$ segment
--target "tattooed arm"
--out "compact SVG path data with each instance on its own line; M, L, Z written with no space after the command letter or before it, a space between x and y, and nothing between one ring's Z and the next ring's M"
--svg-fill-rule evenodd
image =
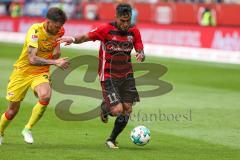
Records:
M66 58L52 59L54 60L50 59L47 59L39 57L36 55L38 50L38 49L31 46L29 46L28 49L28 57L30 64L36 66L40 66L55 65L63 69L67 69L69 65L68 58L64 57Z
M53 60L51 60L39 57L36 55L38 50L38 49L31 46L29 46L28 49L28 58L31 65L39 66L54 65L57 63Z
M59 59L61 55L60 49L60 45L57 45L54 51L53 55L53 59Z

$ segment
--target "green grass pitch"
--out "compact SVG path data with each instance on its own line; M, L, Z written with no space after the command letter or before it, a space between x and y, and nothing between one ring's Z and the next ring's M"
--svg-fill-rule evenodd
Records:
M54 91L50 105L46 113L39 123L33 129L33 133L35 141L34 145L29 145L25 144L21 135L21 131L29 117L33 106L37 101L30 89L21 107L20 112L6 131L4 139L4 143L0 148L0 160L48 160L52 159L63 160L110 160L114 159L129 160L206 160L240 160L240 104L239 100L240 94L240 65L234 65L170 59L153 57L147 57L146 63L155 63L164 65L168 68L168 72L159 78L172 84L174 89L167 94L156 97L148 98L142 98L140 103L134 106L133 114L135 115L118 139L120 150L110 150L104 146L104 141L109 135L115 119L110 119L109 124L102 124L98 118L87 121L64 121L56 117L54 108L59 101L68 98L74 100L70 111L75 114L87 111L98 105L102 100L85 96L65 95ZM5 100L6 88L9 76L12 70L12 66L21 51L21 45L0 43L0 110L1 114L7 108L7 101ZM142 147L137 146L132 143L129 137L131 129L138 125L144 125L151 130L151 138L150 143ZM83 76L86 71L86 66L82 66L73 71L66 80L65 84L70 84L80 86L87 86L100 90L98 79L90 83L83 81ZM97 52L82 50L62 49L63 56L74 57L81 55L97 55ZM139 90L147 90L155 86L138 86ZM179 114L181 118L171 118ZM163 117L164 113L169 118ZM154 69L157 73L158 68ZM154 115L160 117L152 117Z

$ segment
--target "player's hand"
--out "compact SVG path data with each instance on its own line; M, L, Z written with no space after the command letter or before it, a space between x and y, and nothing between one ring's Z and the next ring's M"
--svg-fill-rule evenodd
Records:
M57 43L65 43L64 46L72 44L74 42L74 38L72 37L61 37L63 38L59 38L57 39Z
M65 58L60 58L56 60L55 61L55 65L58 67L62 68L64 70L68 68L70 63L69 62L68 57L63 57Z
M136 56L137 62L143 62L145 59L145 55L142 53L137 53Z

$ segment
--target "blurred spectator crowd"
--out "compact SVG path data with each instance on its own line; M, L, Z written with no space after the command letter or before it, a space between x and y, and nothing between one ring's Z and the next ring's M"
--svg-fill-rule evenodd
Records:
M21 15L28 16L45 16L46 13L49 7L58 7L63 9L66 13L69 18L76 19L81 19L83 16L83 7L84 3L89 2L108 2L110 3L115 2L119 2L123 1L125 2L128 0L0 0L0 16L10 15L10 16L14 17L23 16ZM140 3L156 3L161 2L192 3L239 3L240 5L240 0L131 0L131 2Z

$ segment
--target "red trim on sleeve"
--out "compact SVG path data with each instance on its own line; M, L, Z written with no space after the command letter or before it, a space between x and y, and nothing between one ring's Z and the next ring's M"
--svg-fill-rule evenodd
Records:
M61 38L65 33L65 31L64 27L61 27L60 32L59 30L58 34Z

